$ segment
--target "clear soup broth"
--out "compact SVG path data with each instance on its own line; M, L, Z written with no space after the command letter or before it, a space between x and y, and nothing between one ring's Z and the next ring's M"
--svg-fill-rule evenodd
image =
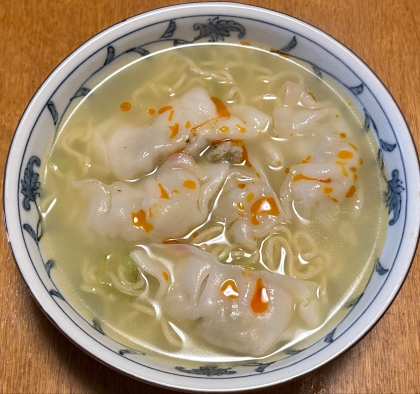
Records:
M321 80L307 63L262 49L240 45L207 43L164 50L145 57L131 54L105 68L86 84L90 94L73 102L64 117L44 163L41 208L44 220L43 253L56 262L53 275L72 304L89 321L95 321L108 336L133 349L174 362L178 359L221 363L276 359L306 347L326 334L343 318L367 284L386 236L387 212L382 198L387 187L377 160L378 146L372 134L363 130L363 116L343 89L326 75Z

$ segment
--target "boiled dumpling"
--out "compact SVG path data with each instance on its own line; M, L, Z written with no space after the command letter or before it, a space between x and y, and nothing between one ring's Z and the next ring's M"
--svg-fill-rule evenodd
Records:
M110 168L115 176L121 180L132 180L153 170L160 160L165 160L170 154L184 149L188 153L198 153L212 141L237 138L242 139L252 138L265 131L270 123L270 118L262 112L257 109L247 105L235 106L228 110L222 101L216 97L212 97L202 88L193 88L182 96L159 109L156 117L150 126L140 128L129 126L124 127L116 132L108 142L108 155Z
M347 198L353 197L357 191L356 187L357 173L360 163L357 146L347 138L335 134L326 135L312 155L306 157L300 163L290 166L289 171L280 192L280 197L284 205L286 215L291 218L293 209L301 218L308 220L313 210L319 212L326 213L331 207Z
M217 117L217 113L214 104L205 90L201 88L194 88L187 92L182 97L159 109L156 117L150 126L141 128L133 127L126 127L116 132L109 142L108 147L109 162L114 175L119 179L133 179L154 169L160 159L164 160L171 154L185 147L188 136L188 130L201 124L209 119Z
M138 240L146 238L161 242L164 238L180 237L196 226L202 223L207 217L209 210L209 202L226 176L229 165L225 163L208 164L198 165L190 155L181 153L172 155L156 172L134 183L126 182L115 182L109 186L96 180L75 181L75 185L87 193L90 199L87 217L87 225L102 236L115 237L120 237L126 240Z
M321 102L317 101L316 97L312 94L302 85L291 82L286 82L282 87L280 91L280 100L279 105L275 108L273 113L274 123L274 135L278 137L287 138L291 136L301 136L312 135L339 130L349 135L351 132L348 126L337 114L330 102Z
M231 140L245 140L252 139L256 137L267 130L271 122L271 118L259 110L249 105L238 105L226 108L222 102L216 98L212 97L216 104L218 112L218 116L190 130L188 144L184 151L194 154L199 153L212 142L216 141Z
M161 297L163 313L175 322L186 320L195 321L200 327L203 338L210 344L239 353L257 357L266 354L282 337L283 333L293 318L295 308L303 322L310 327L314 327L320 323L320 316L316 294L317 284L263 271L250 271L238 266L219 263L213 255L188 245L161 245L150 248L157 251L155 257L163 252L167 255L177 254L180 259L169 268L160 263L158 258L155 264L158 268L156 272L156 276L162 276L161 271L170 271L167 276L169 285L165 282L166 296ZM141 266L141 259L150 259L153 253L145 254L141 251L135 250L129 255Z
M217 220L226 222L227 228L227 234L232 241L248 248L255 248L257 245L257 239L265 236L278 224L285 218L282 212L280 201L271 187L255 174L254 170L244 167L239 170L235 170L230 173L218 201L213 213L213 217Z

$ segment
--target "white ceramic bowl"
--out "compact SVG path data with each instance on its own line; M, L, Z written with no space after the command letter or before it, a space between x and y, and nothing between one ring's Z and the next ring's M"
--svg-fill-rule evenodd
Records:
M33 295L46 315L70 338L88 353L106 364L135 378L176 389L223 392L259 388L287 381L321 366L347 349L362 337L384 313L398 292L409 270L418 238L419 222L419 173L417 155L407 126L396 104L384 86L363 62L343 46L326 34L307 24L285 15L265 9L230 3L198 3L175 6L156 10L131 18L108 29L89 40L60 64L40 88L28 106L17 129L9 154L5 176L4 199L5 220L10 244L18 266ZM168 365L126 348L105 335L95 322L85 320L68 302L51 276L52 263L42 255L42 241L39 237L38 222L39 216L34 203L39 195L38 185L40 161L61 117L71 101L86 94L85 83L94 73L127 51L134 50L140 54L156 41L169 46L201 39L219 41L225 37L237 38L260 43L309 62L320 76L326 73L345 88L365 115L365 127L377 137L388 176L389 227L385 247L367 287L361 297L348 305L349 313L327 336L311 346L282 360L267 364L239 365L226 368L199 366L193 369Z

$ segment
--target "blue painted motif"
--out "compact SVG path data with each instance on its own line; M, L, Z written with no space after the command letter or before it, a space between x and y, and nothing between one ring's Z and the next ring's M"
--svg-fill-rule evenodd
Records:
M216 366L202 366L196 369L187 369L183 367L178 366L174 368L181 372L189 374L200 375L205 375L209 377L227 375L231 375L236 373L236 371L233 371L232 368L219 368Z
M64 297L62 296L60 292L54 289L50 289L52 290L49 290L49 294L52 296L54 296L61 299L61 300L65 301Z
M53 119L54 126L55 124L56 126L58 119L58 112L56 109L54 102L50 100L50 101L47 102L47 107L50 112Z
M334 340L333 336L334 336L336 329L334 329L324 338L324 342L328 343L332 343Z
M354 299L349 301L348 302L344 304L344 308L351 308L355 306L360 300L362 297L364 293L362 293Z
M169 25L165 32L160 38L161 39L171 38L175 31L177 27L176 28L176 24L172 19L169 23Z
M146 354L142 352L141 352L131 349L122 349L118 352L121 356L125 356L127 354L144 355Z
M30 211L30 202L33 202L36 206L36 198L40 196L40 189L39 174L33 170L34 165L40 167L42 161L36 156L32 156L29 160L25 170L23 179L21 181L21 192L24 196L23 207L26 211Z
M209 38L208 42L224 41L224 37L230 37L231 32L238 32L238 38L243 38L246 32L244 26L232 20L224 20L216 17L212 19L209 19L207 23L195 23L192 28L199 31L199 35L193 40L196 41L205 38Z
M275 51L278 53L282 53L291 51L292 49L296 47L297 43L296 35L295 37L294 35L292 39L285 47L281 48L279 51Z
M70 99L72 100L79 97L83 97L87 95L90 91L91 90L83 87L80 87L73 97Z
M246 364L242 366L249 367L257 367L255 370L255 372L262 373L264 372L266 368L275 363L276 362L270 362L266 363L256 363Z
M113 60L114 60L115 56L115 51L114 47L110 45L110 46L107 47L107 54L106 59L104 65L104 66L108 64Z
M296 355L296 354L300 353L300 352L305 349L303 349L297 350L299 349L286 349L284 353L290 356Z
M390 269L385 269L381 264L378 258L376 262L375 269L376 272L380 275L385 275L389 270Z
M364 85L363 83L359 85L354 87L348 87L348 88L353 94L358 95L362 93L364 89Z
M387 182L388 186L387 197L386 195L387 201L388 213L389 215L392 211L393 217L389 222L389 225L394 225L399 218L401 209L402 201L401 194L403 190L405 190L402 186L402 182L399 178L399 171L396 169L392 171L392 179Z
M106 335L102 328L101 327L100 323L98 319L93 319L93 328L97 331L103 335L107 336Z
M54 267L55 263L54 261L50 259L50 260L46 261L48 262L44 264L44 266L48 275L50 278L51 280L51 276L50 273L52 268Z

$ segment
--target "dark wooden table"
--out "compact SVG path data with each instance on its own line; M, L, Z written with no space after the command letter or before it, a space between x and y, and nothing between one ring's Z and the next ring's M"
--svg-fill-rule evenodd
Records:
M166 0L93 0L88 2L79 0L18 0L11 2L1 0L0 5L0 120L1 173L3 173L7 154L14 131L25 108L35 91L54 68L72 51L96 33L119 21L147 10L181 2ZM9 249L4 231L1 234L0 306L0 389L2 393L164 393L169 391L136 381L111 370L91 358L67 340L46 318L33 300L15 265ZM418 149L420 145L420 0L255 0L244 2L277 10L301 19L329 33L361 57L379 77L395 98L407 121ZM293 382L261 391L261 393L420 393L420 276L419 253L417 253L410 273L396 300L386 314L369 334L348 352L329 364Z

